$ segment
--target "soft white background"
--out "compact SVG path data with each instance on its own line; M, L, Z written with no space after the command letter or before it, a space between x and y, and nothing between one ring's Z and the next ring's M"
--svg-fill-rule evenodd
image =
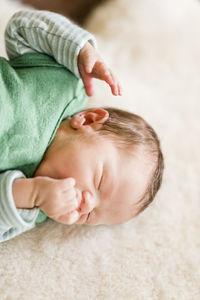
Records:
M163 185L155 200L147 210L135 219L123 225L108 227L64 226L48 221L29 232L0 245L0 300L50 299L113 300L146 300L153 299L196 300L200 299L200 163L199 155L200 137L200 33L200 2L193 0L111 0L94 11L85 26L97 36L99 48L105 59L117 73L123 85L123 97L117 98L111 96L108 88L97 81L95 96L90 101L89 106L110 105L125 108L142 115L153 125L160 137L165 158L165 171ZM0 0L1 54L4 55L2 33L8 18L20 7L10 0Z

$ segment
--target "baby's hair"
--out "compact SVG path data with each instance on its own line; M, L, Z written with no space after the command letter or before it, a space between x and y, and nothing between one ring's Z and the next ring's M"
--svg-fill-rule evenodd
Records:
M144 150L151 159L153 158L153 163L154 165L150 180L146 190L143 196L137 204L138 206L138 213L144 210L153 200L161 184L164 166L164 161L162 153L160 146L160 142L156 133L154 130L144 119L137 115L127 111L110 107L103 107L103 109L107 110L109 114L108 120L104 123L102 127L98 132L101 135L108 136L112 137L117 146L122 149L127 150L131 153L135 147L142 146Z

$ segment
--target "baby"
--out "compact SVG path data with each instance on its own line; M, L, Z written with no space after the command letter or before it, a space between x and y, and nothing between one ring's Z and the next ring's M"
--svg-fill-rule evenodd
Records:
M137 215L148 206L153 199L161 184L163 168L163 159L158 138L153 129L139 116L126 111L113 108L98 108L83 110L85 103L85 95L82 83L88 96L93 94L92 78L96 78L104 81L110 85L113 95L121 95L121 88L114 74L105 64L95 49L95 40L93 36L58 14L42 11L27 11L15 14L10 21L6 30L6 45L9 61L1 59L1 86L2 99L8 99L8 101L1 100L1 116L2 124L6 124L0 131L1 152L0 157L0 186L1 190L0 203L0 241L5 241L31 228L48 217L63 224L86 224L90 225L123 223Z

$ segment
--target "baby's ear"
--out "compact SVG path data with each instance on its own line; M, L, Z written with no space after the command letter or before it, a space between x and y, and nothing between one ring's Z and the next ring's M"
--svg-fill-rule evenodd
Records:
M71 127L78 130L83 131L91 131L99 130L102 126L102 124L109 118L109 114L106 110L99 108L95 108L97 109L91 109L80 112L74 115L71 119Z

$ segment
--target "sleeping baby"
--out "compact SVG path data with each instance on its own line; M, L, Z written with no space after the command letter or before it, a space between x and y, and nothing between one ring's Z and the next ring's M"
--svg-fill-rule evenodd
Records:
M105 81L110 87L113 95L121 95L121 87L112 71L105 64L97 52L95 39L91 34L77 26L61 15L45 11L23 11L15 14L7 26L5 35L6 47L9 60L0 57L0 100L1 104L0 115L1 122L0 135L0 241L5 241L34 227L39 223L45 221L48 217L63 224L111 225L126 222L144 210L152 201L161 184L163 169L163 158L158 137L150 125L141 117L128 111L107 107L85 109L87 97L93 94L93 77Z

